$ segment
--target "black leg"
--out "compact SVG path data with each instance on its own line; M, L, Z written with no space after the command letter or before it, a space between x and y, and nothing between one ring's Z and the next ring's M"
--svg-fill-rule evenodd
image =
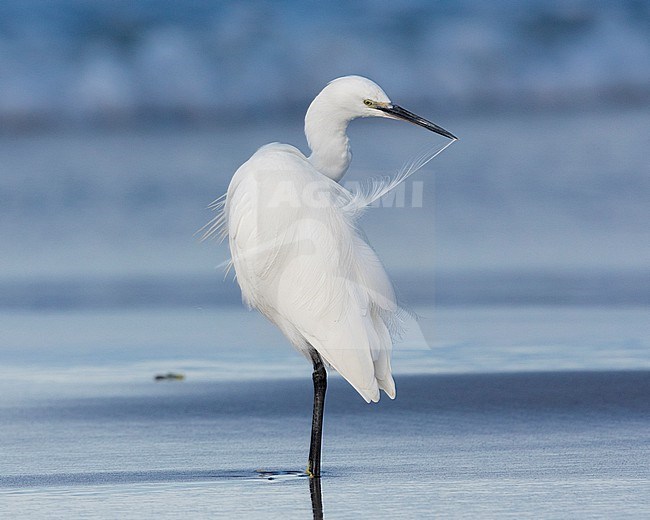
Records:
M324 403L327 385L327 373L321 359L320 355L313 349L311 355L314 369L312 375L314 387L314 399L312 423L310 451L307 469L307 474L312 478L320 478L320 472L322 431Z

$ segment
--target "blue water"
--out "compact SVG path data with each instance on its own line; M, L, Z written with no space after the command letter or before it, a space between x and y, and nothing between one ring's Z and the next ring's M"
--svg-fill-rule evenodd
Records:
M69 381L133 383L151 379L156 372L180 371L195 381L309 378L309 364L293 351L278 330L256 313L248 312L238 305L202 307L149 307L139 308L7 310L0 312L1 341L0 363L5 370L0 384L5 402L11 398L13 385L22 390L47 388L48 384ZM619 308L611 306L429 306L413 307L420 319L408 321L409 331L395 349L393 368L397 374L421 374L575 370L650 369L650 323L647 306L630 306Z
M310 410L309 366L268 322L242 308L236 283L221 270L228 251L216 242L200 243L195 233L213 216L206 206L225 191L232 172L260 146L271 141L291 142L306 151L301 122L307 103L328 79L357 72L375 78L394 99L462 137L378 207L369 209L360 223L395 281L400 298L419 318L393 353L398 399L369 407L339 378L332 375L326 417L322 498L325 517L647 517L650 341L650 211L649 8L647 2L508 2L297 3L129 2L11 0L0 3L0 71L0 129L0 515L14 518L310 517L316 497L303 475ZM371 176L394 174L406 161L440 143L420 129L390 121L361 121L349 127L354 160L344 181L351 189ZM185 381L154 383L155 374L184 373Z
M321 500L325 518L374 517L543 517L548 518L621 516L643 518L650 512L648 455L650 414L647 397L650 387L649 372L565 372L504 375L406 376L398 378L399 399L368 406L340 379L330 383L326 416ZM3 514L18 518L64 518L77 517L170 518L176 516L247 518L251 516L309 518L313 509L307 479L301 476L307 447L311 387L308 377L289 381L147 383L108 385L100 395L87 395L97 384L67 382L76 388L72 394L60 394L61 384L52 384L47 392L0 408L3 449L0 494Z
M9 127L27 128L73 122L92 125L151 120L239 120L242 113L264 118L288 109L298 114L326 81L345 74L359 73L376 79L398 98L431 107L434 112L494 106L503 108L565 106L647 102L650 91L650 45L647 34L650 23L650 3L640 0L589 2L579 0L514 2L510 0L438 2L405 1L387 3L334 1L325 3L288 0L280 2L190 1L184 2L141 0L103 2L96 0L4 0L0 5L0 68L12 73L0 76L0 117Z
M401 298L420 318L393 354L398 399L369 407L339 378L332 376L326 416L322 500L325 518L374 517L566 517L649 516L647 372L650 368L648 185L646 152L650 118L646 109L462 117L449 127L464 137L413 179L423 185L422 207L409 206L410 183L403 206L388 204L369 210L361 222L396 282ZM118 129L87 133L72 131L0 137L3 161L0 191L2 201L0 273L0 421L0 513L15 518L273 517L304 518L312 515L312 496L304 470L309 425L310 367L266 320L241 308L236 284L217 267L227 256L223 245L199 242L193 234L212 216L205 206L223 191L233 170L260 144L274 140L304 143L299 123L288 117L279 124L251 124L228 132L215 128ZM348 180L394 171L430 142L416 128L362 121L350 128L355 158ZM186 381L154 383L155 374L184 373Z
M527 293L533 303L541 290L552 303L551 285L558 291L557 303L607 301L612 292L617 300L644 301L650 262L650 205L650 180L647 157L650 132L650 111L646 108L562 113L458 116L440 121L462 138L406 183L403 204L370 209L360 222L391 274L408 282L433 276L482 284L487 272L494 291L501 276L509 290ZM228 253L215 242L201 244L195 234L212 216L206 206L225 191L232 173L262 144L280 140L306 149L301 116L281 119L277 124L247 124L234 129L179 128L93 132L60 132L0 137L0 193L2 250L0 266L1 293L30 304L20 293L51 292L51 281L73 289L60 292L71 298L83 288L84 306L129 282L142 294L150 287L163 293L185 284L207 295L226 291L234 301L233 290L223 288L220 265ZM423 148L432 146L432 136L416 127L389 121L354 121L349 133L354 157L346 182L359 182L373 175L392 175ZM411 207L412 193L420 185L422 207ZM469 304L485 294L464 298ZM450 294L448 283L441 291Z
M419 335L409 335L396 348L393 361L398 399L368 406L347 383L332 374L327 398L321 496L312 494L304 474L311 409L310 367L273 327L256 314L229 304L200 307L147 305L131 307L4 309L0 314L2 333L0 399L0 512L13 518L170 518L179 516L245 518L252 516L309 518L314 504L322 503L324 518L375 517L564 517L569 514L585 517L621 515L642 518L650 514L648 456L650 417L647 395L650 390L650 324L647 306L539 305L417 306ZM154 382L155 374L184 373L185 381Z

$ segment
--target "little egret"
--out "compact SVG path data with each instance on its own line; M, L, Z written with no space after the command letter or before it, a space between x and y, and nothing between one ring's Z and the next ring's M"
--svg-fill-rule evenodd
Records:
M381 117L409 121L455 141L455 136L442 128L394 104L377 84L361 76L348 76L333 80L316 97L308 108L305 119L305 134L312 153L308 158L296 148L287 144L273 143L261 147L235 173L224 197L215 202L221 213L208 225L207 237L218 232L229 240L231 262L245 303L260 312L281 330L294 347L312 362L314 394L311 440L307 471L309 477L319 477L323 414L327 380L326 365L338 371L367 402L378 402L381 389L392 399L396 396L390 358L399 309L393 287L378 257L354 223L361 209L390 189L391 183L375 186L370 195L352 194L338 183L348 168L351 157L346 129L354 118Z

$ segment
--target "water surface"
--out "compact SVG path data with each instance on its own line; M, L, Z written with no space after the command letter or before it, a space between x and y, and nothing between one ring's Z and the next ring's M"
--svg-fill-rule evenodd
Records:
M325 425L322 497L325 518L368 517L511 516L579 517L621 515L640 518L650 512L649 494L650 373L629 371L417 376L398 376L398 399L368 406L339 378L330 384ZM305 461L310 419L310 384L308 378L281 381L139 384L122 385L99 396L85 397L87 382L61 396L55 383L48 395L0 408L3 454L0 493L6 515L25 518L70 516L144 518L184 515L246 518L258 514L271 517L308 518L312 513L308 479L300 475Z

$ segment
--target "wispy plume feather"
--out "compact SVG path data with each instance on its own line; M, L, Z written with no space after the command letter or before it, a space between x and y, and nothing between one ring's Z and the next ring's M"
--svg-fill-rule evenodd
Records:
M225 193L208 205L208 209L216 212L216 216L196 232L196 234L201 234L201 242L211 238L218 237L220 241L223 241L227 235L225 208L226 198L227 193Z
M399 171L396 176L392 178L388 176L370 179L368 185L357 191L351 194L351 198L347 201L345 209L353 211L360 211L367 207L394 189L412 175L421 169L453 143L456 140L451 140L439 147L428 148L406 163Z

